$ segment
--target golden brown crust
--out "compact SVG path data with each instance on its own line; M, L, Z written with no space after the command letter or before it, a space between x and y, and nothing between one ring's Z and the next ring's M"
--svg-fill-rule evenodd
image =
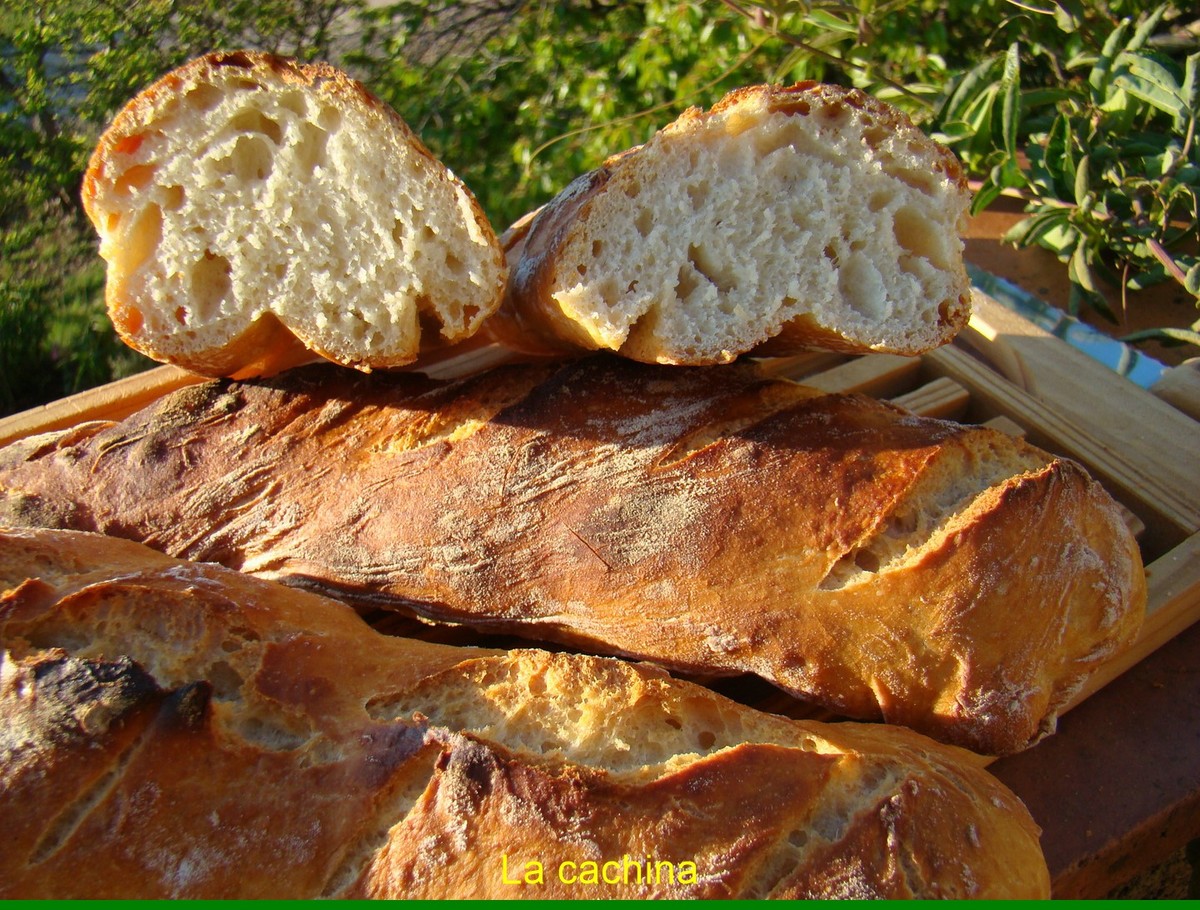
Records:
M6 822L6 848L0 855L0 895L6 898L627 897L1048 897L1048 877L1035 826L1018 800L965 753L900 729L806 723L764 715L655 670L606 659L531 651L499 654L391 638L375 632L340 604L216 567L175 561L128 541L71 532L0 532L0 811Z
M382 606L706 673L752 673L851 717L892 720L986 753L1016 752L1052 729L1056 711L1093 669L1134 638L1144 609L1145 585L1138 550L1107 494L1076 465L989 430L918 418L860 396L824 395L786 382L762 380L749 368L662 369L599 356L566 364L506 368L448 384L413 375L364 377L315 366L260 384L211 384L181 391L122 423L89 425L0 449L0 522L96 530L137 539L171 554L216 562L335 594L364 606Z

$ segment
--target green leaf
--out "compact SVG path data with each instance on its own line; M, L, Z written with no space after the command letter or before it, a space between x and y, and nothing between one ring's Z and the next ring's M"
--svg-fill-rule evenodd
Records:
M1001 238L1002 242L1013 244L1019 246L1029 246L1037 244L1052 231L1066 224L1069 218L1069 212L1065 209L1053 208L1035 213L1014 224Z
M857 23L852 19L843 19L826 10L820 9L810 9L804 19L809 23L824 31L832 31L851 35L857 37L858 29Z
M1090 166L1090 155L1086 154L1078 160L1075 172L1073 186L1073 196L1077 205L1083 205L1085 199L1090 191L1090 180L1089 176Z
M1098 289L1090 267L1087 245L1082 243L1076 247L1069 264L1069 276L1071 281L1087 291L1098 294Z
M1115 60L1122 51L1126 33L1131 23L1127 18L1121 22L1109 35L1104 44L1101 53L1094 63L1088 78L1088 82L1093 91L1093 98L1096 103L1100 103L1105 99L1111 75L1111 70Z
M1005 151L1011 160L1015 161L1017 150L1017 131L1020 119L1020 69L1019 46L1018 42L1012 42L1006 55L1001 82L1002 101L1001 132Z
M1200 332L1192 329L1169 327L1142 330L1122 336L1119 340L1128 343L1134 343L1142 341L1165 341L1178 342L1196 345L1200 345Z
M1149 57L1138 55L1123 55L1113 76L1112 85L1127 92L1142 101L1171 116L1178 125L1186 122L1187 108L1180 86L1175 77L1167 67Z
M1151 13L1138 27L1125 48L1126 52L1133 52L1141 49L1154 33L1167 10L1167 6L1163 4L1154 9Z
M973 217L988 208L1000 195L1003 188L989 178L984 180L980 188L974 195L970 208L970 213Z
M1185 274L1184 287L1191 295L1200 298L1200 262L1196 262Z
M977 106L979 98L988 93L993 84L992 73L996 67L998 58L993 56L985 59L962 75L953 89L948 95L938 115L938 120L942 122L953 120L971 122L967 111Z
M1184 77L1180 91L1185 107L1190 111L1195 112L1200 101L1200 85L1198 85L1198 69L1200 69L1200 52L1189 55L1185 60Z

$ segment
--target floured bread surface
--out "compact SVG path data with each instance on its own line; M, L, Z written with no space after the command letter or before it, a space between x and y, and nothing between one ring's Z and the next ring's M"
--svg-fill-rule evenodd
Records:
M589 349L610 349L647 362L703 364L726 361L771 342L775 353L816 345L840 350L918 353L949 341L969 316L969 288L960 236L969 202L965 177L952 153L923 135L902 113L858 91L804 82L791 88L751 87L732 92L707 113L691 109L641 147L613 159L597 171L579 178L533 220L516 261L511 302L525 326L544 326L548 336Z
M139 540L158 549L319 590L368 609L383 607L586 650L639 658L704 676L751 673L846 717L887 720L991 755L1018 751L1052 730L1058 711L1099 666L1134 641L1144 613L1146 586L1140 553L1111 497L1080 466L990 429L921 418L861 396L830 394L761 376L747 364L700 368L652 366L605 354L553 364L510 366L447 382L404 371L364 375L324 363L298 368L267 382L212 382L182 390L119 423L93 422L0 448L0 523L93 530Z
M609 659L531 650L498 653L381 635L339 603L215 566L172 560L135 543L88 533L0 530L0 811L7 841L0 855L0 898L650 898L1048 898L1049 880L1035 825L1022 803L969 755L899 728L792 721L758 712L652 668Z
M124 340L147 355L211 375L268 373L314 352L340 363L365 368L402 365L415 359L425 332L439 333L450 341L465 338L498 306L507 270L494 233L468 190L424 147L396 113L339 70L323 64L303 65L265 54L238 52L204 56L173 72L130 102L101 139L85 177L83 197L109 267L107 297L111 319Z

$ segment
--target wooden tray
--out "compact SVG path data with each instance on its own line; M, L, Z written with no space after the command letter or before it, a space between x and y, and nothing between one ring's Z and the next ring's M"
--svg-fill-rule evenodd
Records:
M855 390L893 401L921 414L994 426L1083 463L1126 509L1127 521L1137 535L1147 569L1149 597L1146 623L1137 642L1096 673L1067 709L1072 709L1181 634L1200 617L1200 423L977 291L971 323L953 344L918 358L877 355L856 357L828 354L810 354L764 362L767 370L828 390ZM161 367L0 421L0 443L90 420L122 418L175 389L201 380L174 367ZM481 348L422 365L433 375L460 375L511 359L497 348ZM763 708L802 717L818 714L768 687L752 685L728 693ZM1077 884L1088 857L1062 850L1050 864L1058 897L1087 892ZM470 631L421 626L391 614L371 618L380 629L454 641L471 641ZM1045 807L1030 806L1042 827L1050 827L1047 813L1068 812L1053 793ZM1200 837L1200 820L1179 827L1178 837ZM1184 796L1200 800L1200 780L1188 781ZM1196 778L1200 778L1200 755L1196 755ZM1114 878L1096 878L1109 888Z

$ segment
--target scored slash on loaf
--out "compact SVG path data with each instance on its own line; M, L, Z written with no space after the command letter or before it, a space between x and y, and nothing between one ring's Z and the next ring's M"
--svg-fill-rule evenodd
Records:
M102 136L83 181L83 203L101 239L101 253L108 263L106 298L111 320L124 341L144 354L205 375L266 375L318 355L362 370L412 363L424 347L468 338L500 303L507 268L496 235L469 190L432 155L394 111L341 71L325 64L304 64L260 52L209 53L172 72L131 101Z
M578 655L458 648L381 635L342 604L218 567L172 560L136 543L71 531L0 532L0 812L7 842L0 854L0 898L423 898L514 897L1047 898L1050 883L1035 824L1020 801L966 753L901 729L794 721L754 711L649 667ZM620 862L628 857L696 866L688 881L626 876L596 887L554 874L567 863ZM540 885L514 886L511 871L536 858L548 871Z
M176 556L211 561L333 594L363 607L381 606L707 674L751 673L846 716L899 723L987 754L1016 752L1052 730L1058 710L1096 668L1135 638L1145 608L1145 581L1137 547L1111 497L1076 464L994 431L919 417L862 396L829 394L761 376L749 366L663 367L599 355L560 364L512 366L450 382L412 374L361 374L327 365L302 367L270 381L208 384L179 391L124 421L90 423L0 448L0 524L73 528L133 538Z
M790 86L753 86L733 91L708 111L691 109L648 141L578 178L533 216L518 222L503 237L512 271L504 307L484 325L484 335L530 355L606 349L646 362L701 365L727 362L746 352L780 354L818 347L847 352L920 353L949 341L969 318L969 289L961 237L970 198L964 173L952 152L925 136L903 113L863 92L813 83Z

